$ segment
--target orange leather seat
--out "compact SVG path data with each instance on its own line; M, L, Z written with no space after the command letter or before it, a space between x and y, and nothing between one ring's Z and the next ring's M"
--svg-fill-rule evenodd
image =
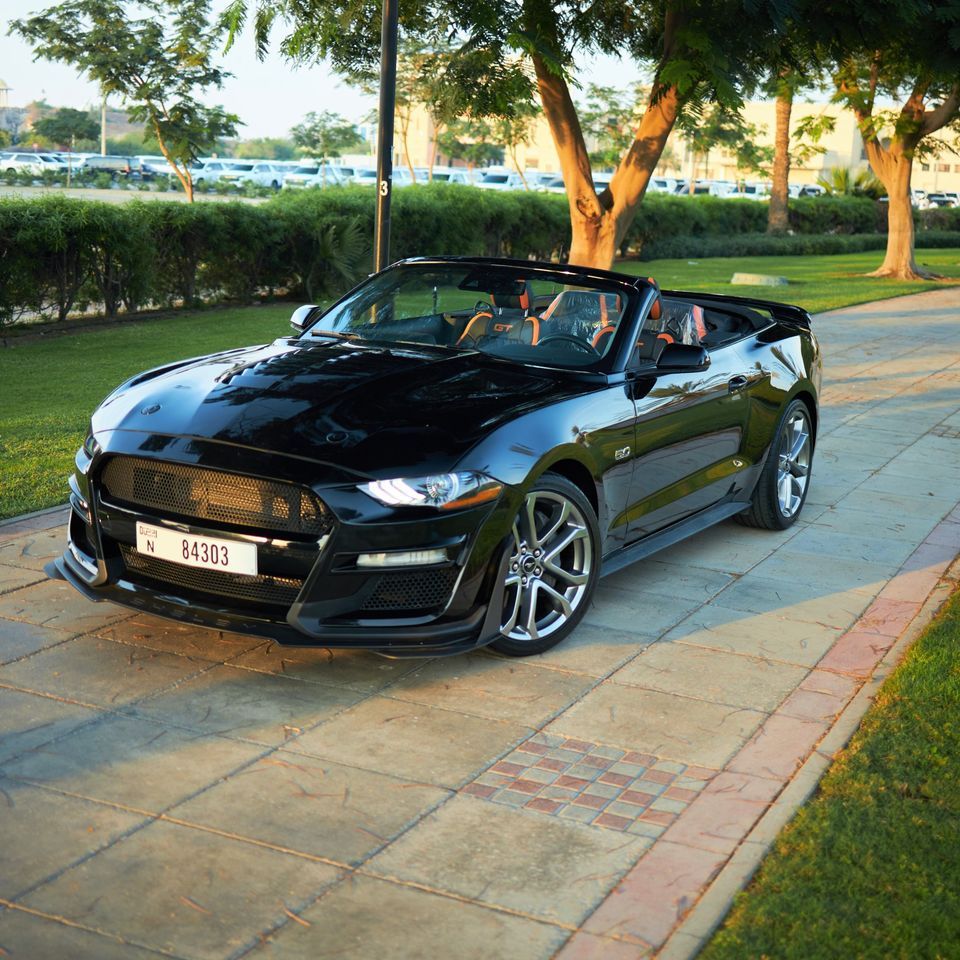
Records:
M458 345L470 340L475 344L485 337L501 337L510 338L535 346L540 338L540 319L529 313L533 303L533 294L529 284L525 282L521 293L514 295L490 295L492 310L478 312L468 323L458 341Z

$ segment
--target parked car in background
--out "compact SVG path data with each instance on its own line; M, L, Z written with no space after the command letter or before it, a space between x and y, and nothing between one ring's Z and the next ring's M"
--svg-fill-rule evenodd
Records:
M709 195L713 182L709 180L698 179L694 181L693 189L691 191L690 180L678 180L674 193L679 196L702 195Z
M288 172L277 162L244 160L232 162L227 169L220 174L219 181L241 186L245 183L252 183L258 186L269 187L275 190L281 189L283 181Z
M747 199L762 201L769 201L770 197L770 184L765 182L746 182L738 185L736 189L727 195L734 198Z
M711 181L706 181L708 185L707 194L713 196L719 196L723 197L735 194L738 189L738 185L735 181L725 180L715 180ZM698 185L702 181L697 181Z
M374 168L357 168L354 172L351 182L355 184L376 187L378 180L378 171ZM409 170L405 167L395 166L392 172L392 182L394 187L410 186L413 182Z
M525 176L531 189L540 190L552 181L560 177L560 173L556 171L549 171L529 170L525 172Z
M349 164L333 163L340 176L341 183L351 183L359 170L368 168L354 164Z
M450 183L457 184L472 184L473 180L472 171L465 168L458 168L439 166L433 168L432 175L432 182Z
M173 175L172 169L166 158L161 155L140 155L136 157L140 162L143 169L148 170L155 175Z
M112 179L150 179L155 175L149 168L145 167L137 157L107 155L107 156L93 155L84 161L83 169L87 171L108 173Z
M817 197L826 195L826 189L822 186L818 184L790 184L788 187L788 195L795 198L808 197Z
M16 172L25 171L41 176L45 171L58 172L67 170L67 164L59 158L46 154L41 154L23 151L9 151L0 154L0 171L7 172Z
M930 192L926 198L929 206L934 207L955 207L960 205L957 194L944 192Z
M647 192L660 193L667 193L671 194L676 192L678 181L673 178L669 178L657 176L651 178L648 185Z
M208 184L217 182L222 174L229 168L233 161L214 158L198 160L196 165L191 168L194 185Z
M524 184L518 172L501 169L490 169L483 172L480 178L474 183L478 188L504 191L524 189Z
M329 163L303 162L291 172L286 173L282 182L282 189L321 188L340 185L345 180L342 169Z

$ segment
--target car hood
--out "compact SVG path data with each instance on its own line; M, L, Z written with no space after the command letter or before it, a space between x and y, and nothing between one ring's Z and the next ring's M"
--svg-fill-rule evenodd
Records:
M397 470L429 472L450 469L475 443L497 426L524 412L585 389L585 385L553 371L533 371L477 353L407 346L367 345L337 341L284 339L268 345L214 355L148 372L122 386L99 407L93 418L93 431L124 430L197 438L314 460L371 477L396 475Z

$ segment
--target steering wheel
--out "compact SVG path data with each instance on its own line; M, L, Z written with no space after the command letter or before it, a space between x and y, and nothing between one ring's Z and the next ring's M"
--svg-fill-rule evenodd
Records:
M538 342L538 346L542 346L547 344L552 341L561 341L567 343L584 352L596 356L600 356L599 351L590 344L571 334L555 334L541 338Z
M492 313L493 309L492 305L488 302L483 300L478 300L473 308L474 314L485 313Z

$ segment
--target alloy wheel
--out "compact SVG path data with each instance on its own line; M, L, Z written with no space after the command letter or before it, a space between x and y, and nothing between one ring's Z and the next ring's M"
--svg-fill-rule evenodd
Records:
M505 582L504 617L501 634L513 641L526 642L539 641L561 629L580 607L587 593L594 562L594 551L587 520L579 506L561 493L550 490L535 490L527 496L513 527L513 546Z
M777 492L780 511L785 518L789 518L798 512L803 502L809 478L811 445L808 421L804 413L798 410L784 424L781 431L777 483Z

